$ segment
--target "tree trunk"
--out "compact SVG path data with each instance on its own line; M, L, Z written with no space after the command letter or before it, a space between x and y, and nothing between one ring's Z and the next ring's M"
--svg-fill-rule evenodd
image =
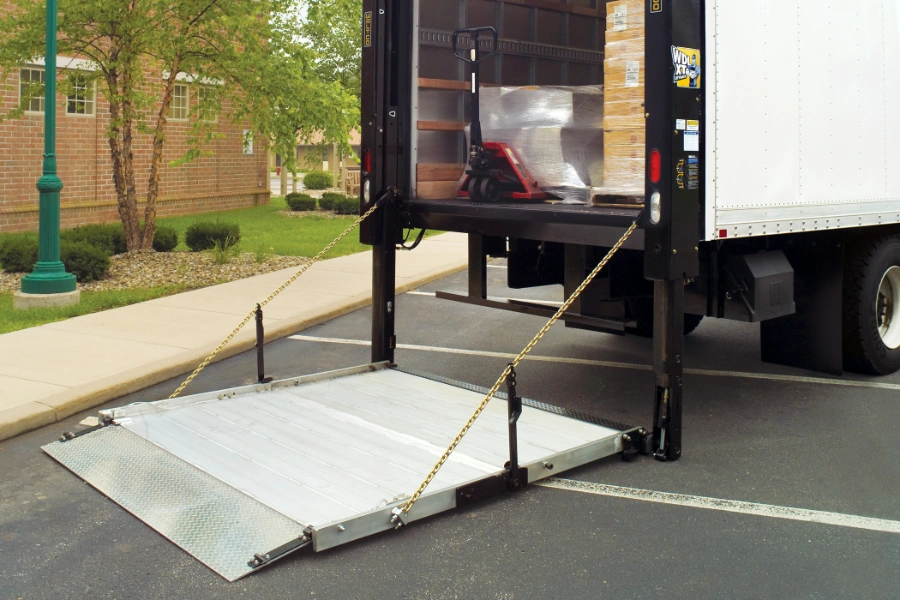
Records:
M132 126L132 120L123 116L131 110L131 106L125 102L120 93L121 88L118 73L113 69L107 76L107 83L111 91L109 107L111 121L110 128L109 143L113 169L113 177L117 200L117 207L123 226L127 250L131 252L138 248L140 243L140 230L136 202L134 195L133 168L129 169L126 163L129 161L130 149L126 152L125 139L131 140L131 132L126 130ZM132 173L130 185L128 179L128 170ZM129 187L133 193L129 195Z
M156 203L159 193L160 170L162 165L164 144L166 135L166 128L175 85L180 67L180 58L176 57L170 66L169 75L165 83L165 88L161 106L157 115L156 127L154 132L153 147L148 185L147 204L144 213L144 225L141 243L141 248L145 250L151 250L155 234Z

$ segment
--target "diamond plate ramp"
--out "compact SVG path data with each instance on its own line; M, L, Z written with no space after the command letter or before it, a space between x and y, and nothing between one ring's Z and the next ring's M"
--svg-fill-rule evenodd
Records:
M43 447L48 454L145 523L229 581L234 581L254 571L248 564L255 554L268 552L302 536L305 526L284 516L121 427L111 426L66 442L55 442Z

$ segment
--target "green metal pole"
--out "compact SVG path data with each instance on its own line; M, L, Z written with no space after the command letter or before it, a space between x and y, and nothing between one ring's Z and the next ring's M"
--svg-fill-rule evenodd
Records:
M72 292L76 290L76 277L66 272L63 264L60 260L60 193L63 188L63 183L57 175L56 150L56 86L57 64L56 56L57 34L57 0L47 0L47 19L45 73L45 149L43 161L43 173L36 185L40 195L39 206L39 256L32 273L22 278L22 292L28 294L51 294Z

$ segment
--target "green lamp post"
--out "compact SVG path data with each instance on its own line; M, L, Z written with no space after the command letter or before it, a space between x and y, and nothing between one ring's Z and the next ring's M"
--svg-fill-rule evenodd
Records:
M32 273L23 278L17 304L22 307L56 305L77 303L76 276L67 273L60 259L60 193L64 186L57 174L56 147L56 135L57 11L57 0L47 0L45 76L45 148L43 160L43 173L37 183L39 194L39 256ZM37 296L59 295L55 298L27 298L32 295Z

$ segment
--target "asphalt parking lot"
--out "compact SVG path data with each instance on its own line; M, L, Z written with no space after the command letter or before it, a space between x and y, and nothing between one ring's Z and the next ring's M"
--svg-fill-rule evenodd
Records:
M580 491L533 486L521 494L480 503L321 554L303 551L231 585L54 462L39 449L96 410L0 444L0 599L121 598L491 598L773 598L900 599L900 445L895 438L900 417L900 376L877 379L850 376L840 379L760 363L756 327L708 320L686 341L684 456L678 463L660 464L646 457L626 464L616 456L567 473L561 477L583 483ZM597 334L557 326L519 369L519 394L632 425L651 425L653 380L650 341ZM460 273L397 299L398 364L487 387L541 326L542 319L445 302L429 295L436 290L464 292L466 277ZM367 363L370 316L367 308L267 346L268 374L281 378ZM191 393L255 382L254 354L248 353L211 366L192 384ZM502 264L490 269L491 295L560 300L558 288L505 291ZM173 380L114 402L110 406L166 397L179 383Z

